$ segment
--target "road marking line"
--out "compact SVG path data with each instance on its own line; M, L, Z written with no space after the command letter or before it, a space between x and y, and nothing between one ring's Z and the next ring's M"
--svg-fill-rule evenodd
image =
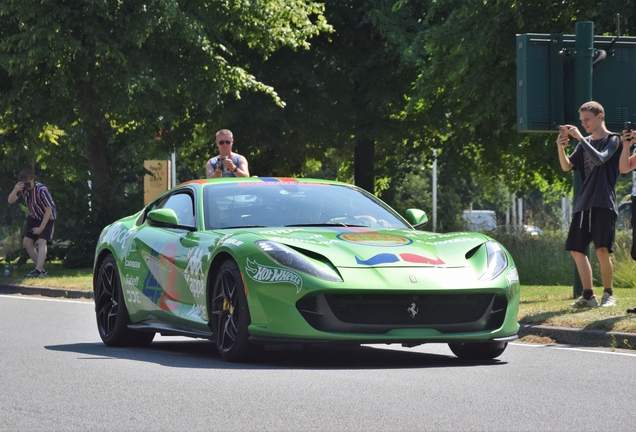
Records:
M23 299L32 300L48 301L57 302L67 302L85 304L89 304L94 305L93 301L88 299L84 301L71 299L61 299L41 297L23 296L19 295L5 294L0 294L0 297L5 298Z
M510 343L510 345L521 346L535 348L544 348L566 350L570 350L583 352L596 353L618 355L633 357L636 357L636 353L632 353L609 351L604 351L612 348L606 347L601 348L603 349L590 349L570 347L559 346L542 344L518 343Z

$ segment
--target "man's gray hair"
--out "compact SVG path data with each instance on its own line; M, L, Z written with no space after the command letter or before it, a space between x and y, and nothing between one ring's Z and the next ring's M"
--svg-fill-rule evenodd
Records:
M217 139L218 141L219 135L229 135L233 141L233 132L228 129L220 129L216 134L216 141Z

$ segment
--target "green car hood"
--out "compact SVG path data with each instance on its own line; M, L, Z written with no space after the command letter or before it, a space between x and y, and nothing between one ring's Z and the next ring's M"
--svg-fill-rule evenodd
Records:
M337 267L420 267L424 266L447 267L464 267L469 265L466 257L467 253L490 239L478 233L456 233L442 234L409 230L374 230L355 228L302 228L264 230L258 233L265 238L284 244L301 252L308 251L325 256Z

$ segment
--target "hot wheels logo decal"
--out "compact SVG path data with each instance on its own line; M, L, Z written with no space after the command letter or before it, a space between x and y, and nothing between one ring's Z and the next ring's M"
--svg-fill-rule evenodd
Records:
M296 287L296 292L299 293L302 287L302 278L297 273L284 269L262 265L255 261L248 258L246 261L246 271L249 277L257 282L266 283L290 283Z
M384 247L389 246L402 246L410 244L414 241L413 240L400 236L388 234L383 234L376 232L361 232L357 233L346 233L338 234L337 237L341 240L353 243L374 246L380 246Z

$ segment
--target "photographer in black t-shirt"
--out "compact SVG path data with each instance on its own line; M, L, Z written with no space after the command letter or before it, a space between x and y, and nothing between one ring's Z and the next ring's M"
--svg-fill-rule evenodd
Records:
M592 268L586 251L590 243L594 242L597 257L599 261L604 292L600 305L604 307L615 306L616 300L613 294L613 267L610 256L613 251L616 223L618 212L616 201L616 185L619 174L620 147L621 139L620 135L612 133L605 127L603 106L594 101L589 101L582 105L579 110L581 125L591 135L584 137L576 126L562 125L557 140L560 165L564 171L576 170L580 173L582 184L580 192L574 205L574 213L569 230L565 249L570 252L575 262L583 288L583 295L570 306L577 308L600 306L597 299L593 292ZM566 150L571 137L579 142L573 151L568 157Z

